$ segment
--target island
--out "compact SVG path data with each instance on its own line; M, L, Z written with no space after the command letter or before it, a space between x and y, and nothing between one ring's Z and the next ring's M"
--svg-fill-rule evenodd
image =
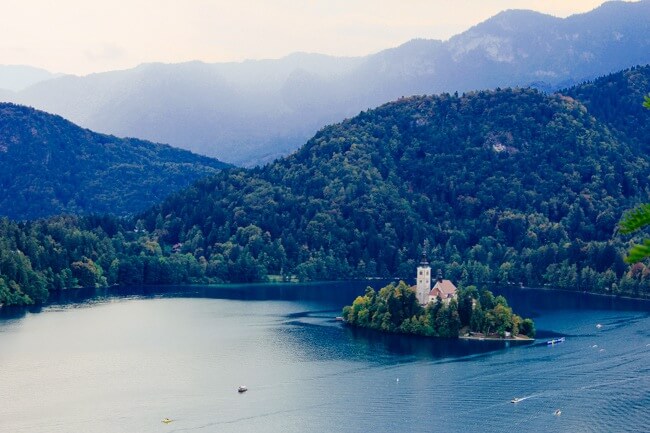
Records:
M525 340L533 339L535 334L534 322L528 318L524 319L513 312L503 296L494 296L492 292L486 289L480 290L475 286L457 288L451 281L443 279L440 270L434 287L431 287L431 271L425 254L417 269L416 286L409 286L404 281L390 284L377 291L368 286L363 296L358 296L352 304L343 308L342 319L348 325L373 329L388 332L420 335L443 338L462 338L482 340L492 339Z

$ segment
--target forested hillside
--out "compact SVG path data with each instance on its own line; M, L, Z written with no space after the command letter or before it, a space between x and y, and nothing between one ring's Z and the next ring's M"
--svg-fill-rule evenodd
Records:
M270 273L297 277L302 280L378 277L411 278L424 244L432 265L461 286L493 284L547 285L560 288L644 297L649 295L648 270L642 263L629 267L622 259L629 242L614 232L623 211L648 198L650 165L647 154L638 150L641 136L623 128L616 119L625 118L628 125L642 125L648 110L631 110L623 116L595 117L587 107L569 95L599 95L599 83L610 87L611 78L549 96L531 89L509 89L463 94L403 98L321 130L295 154L255 170L229 168L178 193L128 222L109 218L58 219L20 224L5 221L0 249L0 274L4 291L0 303L41 301L47 289L80 285L147 284L265 280ZM639 68L619 75L621 81L650 74L649 68ZM598 106L598 98L592 96L589 105Z
M650 66L632 68L602 77L596 80L579 85L560 92L578 100L586 106L590 113L600 121L608 125L610 129L621 135L621 139L633 146L634 151L650 152L650 114L640 103L650 91Z
M106 213L123 216L144 210L173 192L184 188L199 178L213 174L227 165L219 161L168 146L135 139L121 139L83 129L60 117L22 106L0 103L0 214L18 220L29 219L65 213L79 214Z
M100 217L95 216L79 217L68 216L18 223L0 217L0 305L19 305L45 302L50 291L81 287L103 287L116 284L149 284L154 283L175 284L205 281L205 262L189 254L173 253L168 247L164 258L159 245L141 230L133 229L130 222L110 216Z
M296 154L265 167L248 172L234 170L200 182L184 192L175 195L141 217L147 228L165 244L181 244L184 250L206 258L214 276L231 280L239 275L256 278L268 273L294 273L303 279L326 279L356 276L410 276L425 238L432 246L433 266L445 269L446 275L462 284L489 281L635 294L645 286L645 268L635 267L631 273L621 257L626 244L613 234L621 213L647 192L649 161L591 116L586 107L568 96L546 96L533 90L511 89L462 95L406 98L363 113L353 119L323 129Z

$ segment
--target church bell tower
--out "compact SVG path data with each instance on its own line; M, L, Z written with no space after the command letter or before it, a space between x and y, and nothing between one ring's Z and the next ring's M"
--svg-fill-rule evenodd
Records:
M416 282L416 295L419 303L423 305L427 304L429 300L428 298L431 288L431 271L425 250L423 252L421 261L417 269Z

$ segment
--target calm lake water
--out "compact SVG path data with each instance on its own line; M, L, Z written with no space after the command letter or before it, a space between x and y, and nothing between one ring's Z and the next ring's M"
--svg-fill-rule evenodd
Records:
M650 303L528 288L494 291L506 295L516 312L535 318L539 340L528 344L452 341L389 335L347 328L333 318L362 291L367 283L330 283L306 285L256 285L215 287L123 289L95 293L70 292L50 306L33 310L0 309L0 431L13 433L284 432L650 432ZM566 342L548 347L544 341L554 336L566 336ZM235 389L245 383L250 391L239 395ZM160 423L165 416L175 420L167 425ZM525 398L518 404L509 403L513 397Z

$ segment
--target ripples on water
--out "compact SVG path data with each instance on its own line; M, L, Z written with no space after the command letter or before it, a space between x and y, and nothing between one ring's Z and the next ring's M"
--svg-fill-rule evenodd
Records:
M49 307L32 310L2 310L0 317L0 432L87 432L511 432L644 432L650 424L650 304L570 293L534 290L504 291L514 308L524 316L534 316L541 338L533 343L450 341L391 335L344 327L333 319L364 287L351 283L315 285L266 285L160 289L123 289L98 293L68 292ZM545 338L564 335L567 342L547 347ZM248 393L237 394L237 385L248 384ZM159 421L166 416L175 420L166 426ZM517 404L509 403L513 397L524 398Z

